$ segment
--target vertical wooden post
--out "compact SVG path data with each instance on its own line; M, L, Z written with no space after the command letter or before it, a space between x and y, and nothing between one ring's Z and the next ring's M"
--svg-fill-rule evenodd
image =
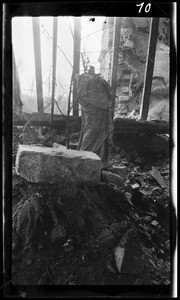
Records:
M74 74L73 79L73 115L78 116L79 114L79 106L77 101L75 104L75 101L77 97L77 90L75 76L77 74L79 74L80 62L80 55L81 37L81 18L79 17L75 17L74 20L74 44L73 63L73 67L74 69L73 76Z
M33 32L34 48L35 67L36 79L37 98L37 102L38 112L43 110L43 95L42 80L42 76L41 57L41 52L40 33L40 24L39 17L32 17Z
M73 78L74 78L73 73L72 71L72 73L70 85L69 91L68 102L68 109L66 123L66 146L68 150L69 148L69 124L70 108L71 93Z
M111 93L112 105L113 109L112 114L114 115L115 100L116 92L116 82L117 78L118 62L119 51L120 37L120 32L121 28L120 17L115 17L114 19L114 23L115 29L114 27L113 45L113 50L112 65L111 82Z
M13 113L20 114L18 113L22 112L22 107L23 105L21 99L21 88L20 83L19 76L18 72L14 55L14 52L12 48L12 58L13 76L13 87L12 91L13 105Z
M52 89L51 106L51 117L50 122L52 126L53 119L54 109L54 103L55 91L56 73L56 67L57 49L57 35L58 23L58 19L59 18L55 17L53 19L53 43L52 60Z
M149 107L151 92L152 81L153 75L155 56L156 52L156 48L158 33L159 22L159 18L152 18L151 21L150 31L149 35L148 50L147 54L148 54L146 62L145 74L144 79L144 87L143 91L141 107L140 112L140 117L139 119L144 121L147 119Z

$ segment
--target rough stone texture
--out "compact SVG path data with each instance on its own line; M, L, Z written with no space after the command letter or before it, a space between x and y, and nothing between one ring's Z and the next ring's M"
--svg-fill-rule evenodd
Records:
M126 166L122 166L118 165L120 166L113 166L113 167L108 169L109 171L120 176L123 180L124 183L127 179L126 177L129 173L129 172Z
M57 148L52 148L36 146L19 145L16 161L16 170L17 174L31 182L64 183L64 184L75 183L95 184L100 181L101 171L101 161L99 157L95 154L91 152L86 151L68 150L64 146Z
M118 175L108 171L102 171L102 181L103 181L109 184L113 184L119 187L122 187L123 185L123 181L122 177L121 177Z

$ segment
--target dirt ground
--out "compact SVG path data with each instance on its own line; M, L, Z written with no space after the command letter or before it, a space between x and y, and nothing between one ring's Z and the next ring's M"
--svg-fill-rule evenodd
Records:
M126 181L120 186L102 181L95 187L78 186L76 195L63 195L56 185L33 184L28 182L16 174L13 168L13 179L12 230L13 234L12 247L12 280L14 285L170 285L172 278L171 258L173 254L171 221L174 217L170 190L171 176L169 149L169 142L167 136L154 136L148 146L149 137L141 138L141 144L137 141L127 143L127 139L116 140L111 150L111 164L125 166L127 172ZM79 134L73 134L70 139L73 146L77 141ZM57 135L54 140L49 139L50 145L57 141ZM111 171L107 167L106 172Z

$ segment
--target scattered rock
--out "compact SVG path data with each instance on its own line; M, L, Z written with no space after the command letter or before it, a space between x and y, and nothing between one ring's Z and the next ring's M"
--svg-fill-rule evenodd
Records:
M121 269L123 261L125 250L125 248L121 247L119 247L119 246L115 248L114 252L116 265L119 273L120 271L121 273Z
M134 189L137 189L141 186L137 183L133 184L130 186Z
M151 222L152 225L156 227L156 226L160 224L155 220Z
M127 200L130 204L131 205L133 206L133 204L131 200L132 198L132 194L127 192L126 191L125 196Z
M102 181L103 181L109 184L113 184L119 187L122 187L123 185L123 181L122 177L121 177L118 175L108 171L102 171Z
M69 238L66 243L65 242L63 246L65 253L72 253L74 250L73 242L71 238Z
M33 270L28 276L26 280L17 274L22 271L17 268L17 261L12 262L16 264L13 270L15 284L21 284L25 281L27 285L31 284L42 284L46 285L57 284L61 285L88 284L133 284L137 285L152 284L157 285L170 283L170 267L169 260L170 242L168 229L165 227L168 219L164 212L165 211L169 212L169 200L168 188L155 187L157 184L152 175L147 173L151 168L145 169L145 166L137 166L128 164L128 170L125 165L121 168L129 173L128 179L123 178L123 171L119 177L118 168L113 160L114 166L102 172L102 180L106 178L107 182L101 182L95 187L89 187L84 192L87 197L82 197L80 190L75 198L61 196L61 202L59 206L63 213L67 218L67 226L65 231L58 214L56 220L50 216L52 222L50 226L44 223L44 218L39 218L39 224L43 224L43 233L46 232L47 246L38 238L38 244L37 257L42 255L40 264L37 271L34 266L36 259L32 261L29 257L24 262L24 266L28 271ZM94 207L91 214L92 218L96 220L95 230L91 232L90 228L92 227L87 217L86 210L86 205ZM153 162L158 172L162 175L166 175L167 165L159 166ZM25 199L27 196L28 184L24 189L21 183L22 193L17 197ZM82 231L86 231L86 235L85 242L77 236ZM52 277L46 269L48 265L53 266L52 271ZM53 242L61 240L65 244L59 247ZM44 197L50 197L46 194L41 199L37 197L37 203L45 201ZM34 283L33 272L38 273L37 282ZM58 148L52 150L64 151L62 144ZM127 209L123 210L123 203L128 203ZM33 210L39 209L34 203L32 209ZM18 191L20 186L15 184L14 188ZM51 196L50 201L54 200L54 195L50 192ZM119 146L116 152L121 151ZM160 222L163 216L164 223ZM17 247L13 247L14 253ZM146 252L142 249L146 247ZM67 236L72 238L66 239ZM58 257L53 254L57 253ZM30 227L34 222L30 223ZM90 224L88 229L87 224Z
M161 175L159 171L154 167L152 167L152 171L150 171L150 173L159 184L162 188L165 188L166 186L166 184Z
M118 165L113 165L113 166L112 168L108 168L108 172L109 171L120 176L121 177L123 182L125 182L127 180L127 176L129 173L129 172L126 166Z
M139 190L140 192L141 193L145 196L149 196L153 193L150 191L146 191L141 189Z

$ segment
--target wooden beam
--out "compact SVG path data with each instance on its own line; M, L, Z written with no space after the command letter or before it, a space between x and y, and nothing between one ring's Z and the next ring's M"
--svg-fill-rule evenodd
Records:
M118 62L120 37L120 32L121 28L120 17L115 17L114 20L114 24L115 28L114 29L113 43L113 47L112 64L111 82L111 94L113 111L112 114L114 115L115 100L116 94L116 84L117 78Z
M113 135L116 136L123 134L127 135L127 136L131 134L132 135L148 133L149 134L159 133L160 134L169 134L169 122L163 121L137 121L133 119L123 118L118 118L113 121L114 128Z
M150 31L149 38L148 53L147 51L148 56L147 56L145 72L144 83L144 87L142 96L142 100L140 112L140 120L145 120L147 119L150 101L151 91L152 82L154 66L155 56L156 52L156 48L158 33L159 22L159 18L152 18L151 21Z
M37 102L38 112L41 111L43 111L43 95L42 80L42 76L41 57L41 52L40 33L40 24L39 17L32 17L33 36L34 46L34 50L35 66L36 80L37 98Z
M56 67L57 49L57 37L58 23L58 19L59 18L55 17L53 19L53 43L52 60L52 89L51 106L51 119L50 121L51 125L53 121L54 107L54 103L55 91L56 73Z
M69 123L70 119L69 121L70 113L70 105L71 93L73 78L73 71L72 73L70 85L69 91L68 102L68 108L66 123L66 146L68 150L69 148Z
M73 63L74 72L73 81L73 115L78 116L79 114L79 105L77 100L75 104L75 101L77 97L77 91L75 75L78 74L79 74L80 64L80 55L81 37L81 17L75 17L74 20L74 44Z
M114 129L113 133L115 137L119 135L124 134L128 136L131 132L131 134L154 133L164 133L168 134L169 132L169 122L161 121L137 121L133 119L121 118L119 118L114 120ZM23 112L18 115L15 115L13 122L13 125L18 126L23 126L31 119L30 125L35 126L49 126L50 124L50 114L48 113L38 114L37 113L35 117L34 114L26 113ZM56 128L59 128L66 129L66 120L62 115L58 114L54 114L52 126ZM81 117L73 116L69 116L69 120L70 124L78 124L79 128L79 132L80 131L81 119Z
M50 114L48 113L38 114L34 115L36 114L27 113L23 112L15 115L13 121L13 125L18 126L24 126L31 118L31 122L28 124L31 126L50 126ZM57 127L62 128L60 127L66 128L66 119L60 114L54 114L53 118L52 127ZM77 123L81 124L81 118L76 116L69 116L69 122L72 123Z

